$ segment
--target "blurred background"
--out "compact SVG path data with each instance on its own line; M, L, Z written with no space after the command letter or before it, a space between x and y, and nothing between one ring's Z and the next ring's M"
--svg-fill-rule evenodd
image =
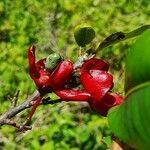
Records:
M93 42L93 45L97 45L105 38L111 34L118 31L128 32L145 24L150 24L150 0L75 0L31 0L0 0L0 115L9 108L11 104L8 97L13 97L16 91L20 90L18 103L22 102L26 97L33 93L35 86L28 74L27 48L34 43L37 47L37 58L39 59L44 57L53 52L58 52L66 58L76 61L79 48L75 42L73 34L73 30L78 24L87 23L91 25L96 30L96 38ZM99 116L92 112L85 103L61 103L53 105L39 106L32 120L33 129L23 134L16 131L13 127L3 126L0 130L0 150L5 150L9 149L14 150L31 150L80 150L105 150L109 148L111 142L110 138L111 132L108 125L107 118ZM110 71L114 76L115 85L114 90L124 95L124 64L125 54L130 45L134 42L134 38L104 49L104 50L97 55L99 58L103 58L110 62L111 67ZM15 121L22 123L28 111L24 111L15 118Z

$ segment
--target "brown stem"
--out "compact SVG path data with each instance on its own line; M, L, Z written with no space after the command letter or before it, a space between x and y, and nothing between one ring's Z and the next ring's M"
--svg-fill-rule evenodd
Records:
M38 98L40 93L36 90L32 95L23 102L17 106L15 107L13 107L11 108L0 117L0 126L7 125L12 126L18 129L23 132L28 131L26 130L30 130L33 128L30 126L24 125L20 125L13 121L11 119L19 113L32 106L34 106L35 102L36 104L36 99ZM40 105L56 104L57 103L58 103L63 101L59 99L51 101L48 97L47 99L42 99L42 102L41 100Z
M122 142L117 138L114 136L112 138L112 142L111 149L109 150L134 150L136 149L132 148L126 144Z

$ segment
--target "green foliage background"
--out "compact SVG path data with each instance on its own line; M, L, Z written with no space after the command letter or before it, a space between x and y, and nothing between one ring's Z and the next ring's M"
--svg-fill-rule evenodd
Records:
M150 8L150 4L149 0L96 0L55 0L57 1L49 0L1 0L0 3L0 106L0 115L10 107L9 95L13 97L16 90L20 90L20 93L18 103L22 101L36 89L28 74L27 51L28 46L34 43L37 47L37 57L41 58L46 56L53 51L59 51L64 56L75 61L78 57L77 53L78 47L75 43L73 35L73 30L75 26L81 23L88 23L95 29L97 38L94 40L93 45L97 44L113 32L120 31L128 32L144 24L149 24ZM100 117L93 113L85 103L81 104L73 103L63 103L55 105L40 106L37 110L33 118L33 130L29 131L24 134L16 132L16 130L11 127L5 126L0 129L0 149L24 149L30 149L71 150L76 150L83 149L88 150L92 149L96 150L100 149L104 150L108 148L110 144L110 132L106 118ZM123 75L124 69L124 58L125 52L134 40L129 40L105 49L105 51L99 53L98 56L107 59L111 65L111 71L114 76L115 87L114 90L116 90L123 94L123 89L124 79ZM24 112L17 116L16 121L19 122L23 121L27 112Z

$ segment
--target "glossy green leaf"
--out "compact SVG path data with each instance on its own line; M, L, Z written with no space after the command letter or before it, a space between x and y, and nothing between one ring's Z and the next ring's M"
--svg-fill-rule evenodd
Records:
M93 28L87 25L80 25L76 27L74 32L74 36L76 41L79 46L83 47L88 44L93 40L95 36L95 32Z
M150 53L150 46L149 48L150 40L150 30L149 30L145 32L144 32L135 43L128 52L127 54L126 63L126 79L125 88L127 93L126 94L124 102L121 105L111 109L108 114L108 119L110 127L113 132L119 139L124 141L126 143L132 147L136 147L137 149L144 150L148 150L150 147L150 141L149 143L150 135L150 127L149 129L150 121L150 57L149 59Z
M126 67L125 76L126 74L125 90L127 91L133 87L139 84L147 81L150 80L150 30L149 30L145 32L144 33L135 43L130 49L128 52L126 59Z
M114 108L109 111L108 118L111 130L112 130L115 135L119 138L124 141L131 146L135 147L142 150L148 150L149 147L150 149L150 126L149 128L150 122L150 82L148 82L133 89L126 97L124 103L119 106Z

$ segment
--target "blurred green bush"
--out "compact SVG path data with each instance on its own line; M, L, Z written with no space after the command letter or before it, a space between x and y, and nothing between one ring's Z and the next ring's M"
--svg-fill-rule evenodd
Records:
M0 3L0 105L0 115L10 107L10 103L8 99L8 95L13 96L16 90L20 90L19 101L20 102L34 91L35 87L28 74L27 49L29 45L34 43L37 46L38 58L44 57L53 51L57 51L66 58L70 58L74 61L78 58L77 53L78 47L75 43L73 35L73 30L75 26L81 23L88 23L95 29L97 38L94 40L93 45L97 44L110 34L117 31L122 31L127 32L144 24L149 24L150 6L150 2L147 0L130 0L75 0L59 0L55 1L51 0L19 0L1 0ZM33 119L33 130L24 134L16 132L13 128L5 126L1 128L0 135L0 149L23 149L30 149L71 150L77 150L81 149L90 150L107 149L110 144L110 133L106 118L103 118L91 112L87 105L74 103L64 103L51 106L40 106L37 111ZM98 54L98 56L107 59L111 65L111 71L114 75L115 84L115 89L123 94L123 86L124 76L123 78L124 59L125 51L134 40L129 40L108 48ZM24 112L15 119L18 121L23 120L27 112ZM104 140L103 137L107 137Z

